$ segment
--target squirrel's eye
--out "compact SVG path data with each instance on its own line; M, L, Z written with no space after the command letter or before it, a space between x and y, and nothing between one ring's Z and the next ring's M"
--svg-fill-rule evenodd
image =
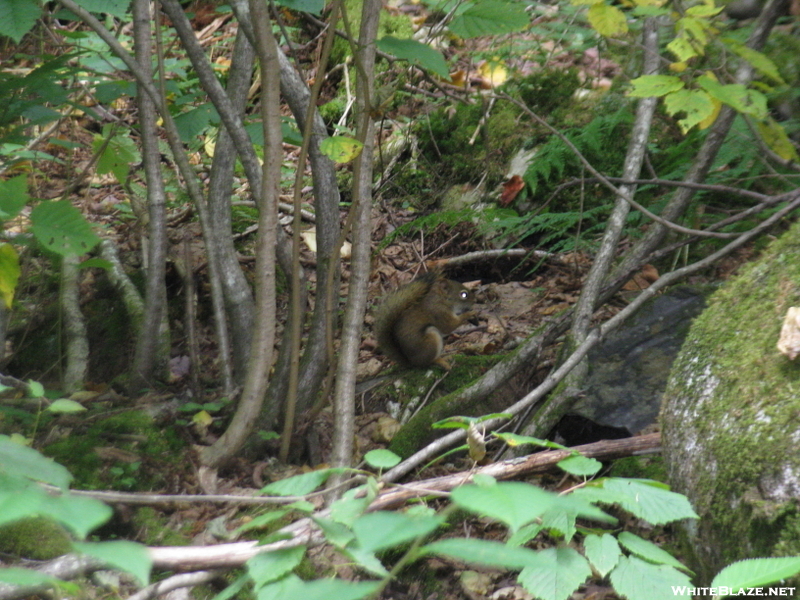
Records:
M463 299L467 299L468 297L468 292L464 291L463 290L460 294L461 298Z

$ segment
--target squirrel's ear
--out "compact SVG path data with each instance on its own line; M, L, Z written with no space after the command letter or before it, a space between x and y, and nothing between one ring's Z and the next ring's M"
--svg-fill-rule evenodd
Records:
M440 292L445 296L449 289L449 280L439 277L434 280L433 288Z

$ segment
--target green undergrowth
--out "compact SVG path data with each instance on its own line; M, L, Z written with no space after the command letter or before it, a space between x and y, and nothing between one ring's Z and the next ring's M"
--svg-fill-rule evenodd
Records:
M85 489L103 489L148 490L162 486L169 473L181 459L184 445L171 429L162 427L143 411L131 410L107 417L90 420L91 425L84 431L47 445L44 449L44 453L69 468L75 477L75 487Z

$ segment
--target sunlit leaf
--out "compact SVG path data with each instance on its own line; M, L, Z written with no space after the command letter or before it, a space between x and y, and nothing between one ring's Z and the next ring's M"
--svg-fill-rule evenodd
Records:
M643 75L631 81L632 89L627 93L633 97L651 97L655 96L660 97L678 91L684 87L683 81L678 77L666 75Z
M758 130L763 140L769 148L779 156L785 160L800 161L795 147L783 126L771 117L757 123Z
M9 243L2 243L0 246L0 295L6 308L10 309L12 306L15 292L20 274L19 258L15 249Z
M702 90L692 90L682 89L666 96L664 99L666 109L669 114L674 116L682 112L686 115L677 122L685 135L691 128L709 118L714 112L714 104L712 99L707 93Z
M48 411L55 414L70 414L88 410L78 402L70 399L61 398L52 402L47 408Z
M603 2L591 6L588 11L587 17L591 25L597 32L606 37L618 37L627 33L628 29L626 17L624 13L617 7Z
M346 163L354 159L360 154L363 144L357 140L346 136L332 136L323 140L320 144L320 151L336 163Z

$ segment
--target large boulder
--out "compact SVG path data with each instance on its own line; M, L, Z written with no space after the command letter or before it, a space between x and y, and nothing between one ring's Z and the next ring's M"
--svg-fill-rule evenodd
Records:
M671 372L661 411L664 455L673 489L688 496L700 518L685 528L700 579L707 581L723 567L736 560L749 557L800 555L800 374L800 358L792 362L775 348L788 307L800 306L800 224L796 224L766 249L761 258L745 268L710 297L707 309L695 320Z

